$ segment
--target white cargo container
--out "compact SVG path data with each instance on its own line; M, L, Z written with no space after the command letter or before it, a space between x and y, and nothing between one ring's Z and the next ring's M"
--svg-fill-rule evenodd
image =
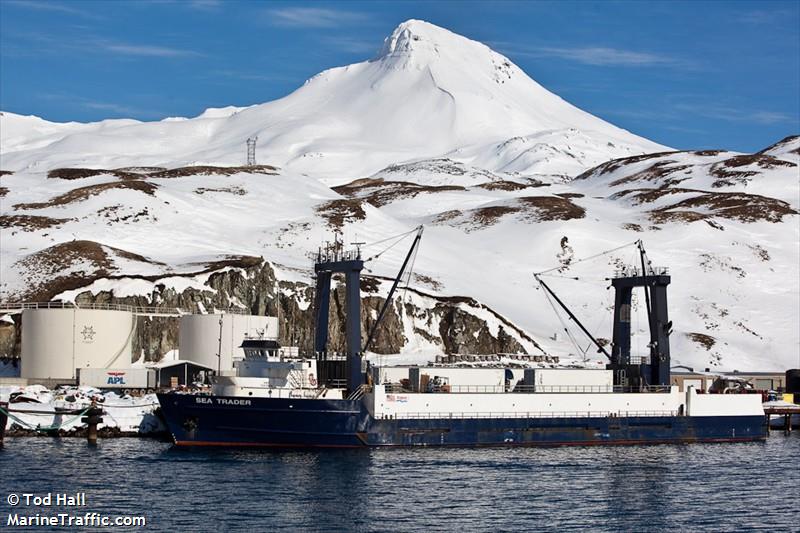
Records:
M89 386L101 389L152 389L156 387L156 375L155 370L146 368L124 369L88 368L77 368L78 376L78 381L81 386Z
M425 391L425 383L429 383L439 378L438 382L449 386L451 392L503 392L505 388L505 380L506 370L502 368L474 368L452 367L418 367L410 369L409 374L412 390ZM422 377L428 375L427 379Z
M534 368L525 370L524 382L526 387L535 387L536 392L613 392L613 374L612 370L593 369L552 368L544 369Z
M395 366L391 367L372 367L372 374L373 382L377 384L382 384L399 383L404 379L409 379L409 369L412 367L404 366Z

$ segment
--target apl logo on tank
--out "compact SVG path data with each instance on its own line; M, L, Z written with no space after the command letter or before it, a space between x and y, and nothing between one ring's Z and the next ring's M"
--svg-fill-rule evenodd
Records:
M125 378L125 372L107 372L108 377L107 382L108 385L124 385L125 383L124 376Z

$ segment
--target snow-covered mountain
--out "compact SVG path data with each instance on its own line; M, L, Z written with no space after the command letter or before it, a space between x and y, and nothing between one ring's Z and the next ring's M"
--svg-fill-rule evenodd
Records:
M382 52L370 61L325 71L285 98L256 106L208 110L199 117L147 123L129 120L60 124L4 112L0 119L0 168L11 173L0 177L1 300L49 297L74 298L86 291L121 298L142 295L156 303L165 288L180 292L209 290L209 273L247 267L247 257L265 257L285 282L308 281L308 253L340 229L347 240L373 243L425 223L425 235L412 280L416 309L433 309L445 300L484 322L486 328L457 332L436 314L418 312L426 327L414 325L414 310L402 317L406 350L453 348L453 337L511 330L519 346L569 358L598 357L572 347L531 274L556 265L562 268L549 282L600 337L610 337L610 294L604 281L618 265L635 257L631 246L586 263L577 260L642 238L654 262L672 268L671 309L675 327L673 356L676 363L728 369L779 369L798 364L800 308L798 206L798 138L789 138L756 155L718 151L676 152L616 127L578 109L543 88L503 56L480 44L427 23L412 20L401 24L385 42ZM392 277L406 252L398 245L368 264L372 274ZM243 167L246 138L257 135L259 167ZM475 298L469 305L453 296ZM368 257L381 250L364 248Z
M246 138L258 136L258 158L294 174L304 174L340 183L369 175L396 162L452 154L448 156L490 170L570 174L612 158L654 151L665 148L618 128L580 110L540 86L506 58L481 44L425 22L412 20L401 24L386 41L379 56L371 60L322 72L284 99L245 108L211 109L192 119L173 118L151 123L123 120L109 120L91 124L53 124L34 117L24 117L6 113L2 125L3 169L41 171L64 166L111 168L135 166L242 165Z

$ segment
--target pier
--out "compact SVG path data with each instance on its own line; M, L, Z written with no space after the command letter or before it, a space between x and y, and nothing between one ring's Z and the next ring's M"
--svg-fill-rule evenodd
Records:
M5 433L5 429L7 424L7 418L6 411L7 413L8 404L6 403L0 402L0 448L4 447L3 446L3 442Z
M766 417L767 432L769 435L770 429L770 420L772 415L779 415L784 417L784 431L790 433L792 429L792 423L791 421L792 415L800 415L800 405L777 405L775 406L765 405L764 410Z

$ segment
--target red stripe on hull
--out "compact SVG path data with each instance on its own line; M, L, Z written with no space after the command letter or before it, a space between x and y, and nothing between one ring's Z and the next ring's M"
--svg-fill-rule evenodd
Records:
M448 447L453 448L476 447L550 447L573 446L615 445L650 445L673 444L708 443L730 443L761 442L765 441L767 437L745 437L741 438L689 439L657 440L635 440L560 442L545 442L533 443L529 442L511 443L494 443L419 445L385 444L369 445L365 443L363 446L355 445L325 445L234 442L188 441L174 441L176 446L191 447L235 447L258 448L340 448L351 449L367 447Z
M175 446L193 447L246 447L253 448L257 447L264 448L350 448L362 448L365 446L353 445L320 445L298 444L255 443L247 442L222 442L200 441L180 441L174 440Z

